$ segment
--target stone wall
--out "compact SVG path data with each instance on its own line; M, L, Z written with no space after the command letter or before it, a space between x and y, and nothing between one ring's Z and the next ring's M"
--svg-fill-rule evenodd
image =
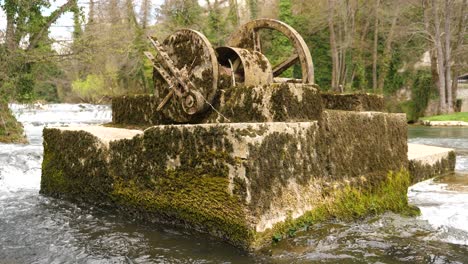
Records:
M107 128L80 127L76 128L44 129L44 156L41 185L41 193L48 195L113 207L147 220L170 223L209 233L244 249L257 249L270 243L271 236L262 236L289 219L296 219L313 210L327 197L333 198L333 193L349 184L356 186L361 190L380 184L390 170L396 171L407 165L406 126L404 115L377 113L359 113L340 111L325 111L319 121L305 122L241 123L155 126L134 137L118 138L109 142Z

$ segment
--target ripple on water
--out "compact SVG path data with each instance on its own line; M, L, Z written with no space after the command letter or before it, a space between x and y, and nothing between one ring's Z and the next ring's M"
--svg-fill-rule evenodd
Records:
M428 182L424 182L412 187L409 191L412 202L422 208L423 214L417 218L407 218L389 213L379 217L371 217L355 223L332 222L314 225L308 231L300 233L293 239L285 239L272 249L271 256L253 257L210 237L164 226L143 224L97 208L82 206L39 195L40 169L42 158L42 130L44 126L71 124L92 124L109 122L111 118L110 108L106 106L78 105L44 105L41 109L18 105L11 105L15 114L24 125L30 145L0 145L0 262L13 263L262 263L266 262L281 263L312 263L316 262L335 263L468 263L467 235L466 222L467 198L462 190L467 184L461 174ZM463 138L463 130L420 130L416 132L422 137L427 131L433 139L420 140L420 143L457 148L458 154L468 152L467 142L455 138ZM457 156L457 171L468 172L468 155ZM434 135L442 139L434 139Z
M42 130L44 126L73 124L83 125L110 122L111 118L110 108L106 106L78 105L44 105L42 109L19 105L11 105L15 114L23 124L30 143L26 145L0 144L0 263L209 263L254 263L262 260L248 255L230 246L204 235L187 233L160 225L155 226L135 222L131 219L122 219L121 216L88 206L79 206L68 202L39 195L41 161L42 163Z

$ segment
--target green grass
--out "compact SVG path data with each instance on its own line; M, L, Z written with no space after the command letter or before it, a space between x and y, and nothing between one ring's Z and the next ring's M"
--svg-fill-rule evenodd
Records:
M440 115L427 117L421 118L422 120L435 121L461 121L468 122L468 112L459 112L457 113L445 115Z

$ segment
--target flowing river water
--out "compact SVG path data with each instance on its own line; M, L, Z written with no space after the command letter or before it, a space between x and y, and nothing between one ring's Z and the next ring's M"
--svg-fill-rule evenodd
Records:
M334 263L468 263L468 128L443 128L409 127L409 142L455 148L457 153L456 174L422 182L410 187L408 192L411 203L419 207L422 213L420 217L404 217L390 213L352 223L330 222L316 225L292 238L281 241L265 256L252 256L222 242L204 235L160 225L149 225L89 206L80 206L64 201L39 195L42 155L42 130L44 126L59 125L83 125L110 122L111 112L108 106L53 104L44 106L40 109L22 105L11 105L12 110L24 127L30 143L26 145L0 144L0 264L7 263L313 263L317 262Z

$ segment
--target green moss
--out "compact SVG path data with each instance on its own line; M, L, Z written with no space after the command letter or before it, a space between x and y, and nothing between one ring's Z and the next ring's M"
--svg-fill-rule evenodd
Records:
M19 123L11 112L8 106L8 103L0 99L0 143L21 143L23 144L28 142L24 134L23 127L21 123Z
M44 157L42 166L41 189L40 193L56 197L61 197L75 201L97 201L101 202L106 201L112 187L112 181L108 172L106 157L107 157L107 150L94 136L82 131L68 131L65 133L57 129L49 129L45 128L43 133L44 139Z
M324 165L327 169L327 174L334 179L340 179L344 177L355 177L368 174L374 172L386 172L391 170L396 171L402 167L407 167L408 162L407 157L407 125L404 115L400 115L381 113L376 112L370 113L363 113L348 111L328 110L323 113L322 118L319 122L320 129L319 142L320 146L317 147L318 156L324 159Z
M112 97L112 123L116 125L127 125L148 126L172 123L168 119L163 116L161 112L155 112L160 101L154 95L127 95L129 96Z
M213 127L174 127L154 127L146 130L144 135L130 139L117 141L110 144L110 169L115 181L112 196L115 204L120 206L126 211L131 211L137 218L151 219L192 228L227 240L231 243L246 249L252 236L247 225L245 213L243 206L243 193L237 192L233 195L229 193L228 183L229 165L235 165L238 161L232 157L233 147L230 142L224 140L226 131L225 126Z
M357 111L383 111L385 107L384 98L380 95L362 93L348 94L321 93L321 97L325 108L334 110Z
M335 219L349 221L360 219L367 216L380 214L386 211L390 211L410 216L414 216L419 214L419 209L408 204L407 194L407 190L411 183L411 177L408 171L402 170L395 173L391 172L387 174L385 180L376 185L364 186L359 187L350 185L346 185L342 188L336 190L316 205L314 209L295 219L290 218L283 222L277 224L271 229L266 230L265 232L257 233L255 239L257 247L289 237L294 236L296 232L305 230L311 225L319 223L328 220Z
M293 178L300 185L308 184L312 177L319 177L323 175L320 161L314 154L316 143L316 136L317 126L312 126L301 134L294 135L285 133L275 132L267 135L260 144L249 144L249 160L244 162L246 171L246 175L249 179L252 196L249 205L250 209L254 215L260 216L270 209L271 203L282 193L284 189Z
M253 236L245 222L245 213L238 198L229 194L227 190L228 179L214 175L199 174L177 171L168 171L163 177L159 177L151 182L151 186L141 184L131 180L117 183L112 194L118 204L125 208L138 211L138 215L154 216L160 222L166 222L192 228L199 231L206 232L218 237L224 238L234 245L247 249Z
M302 99L300 100L294 95L291 89L296 89L296 87L286 83L279 85L278 89L274 89L271 99L272 105L271 110L273 114L273 120L277 122L286 121L302 121L319 120L322 110L322 101L317 91L304 85L302 88Z
M221 107L220 112L232 122L263 122L267 121L260 109L261 104L262 106L262 96L255 91L254 87L238 86L226 90L225 97L226 98L225 105ZM217 112L212 114L217 115ZM228 120L224 120L225 123Z

